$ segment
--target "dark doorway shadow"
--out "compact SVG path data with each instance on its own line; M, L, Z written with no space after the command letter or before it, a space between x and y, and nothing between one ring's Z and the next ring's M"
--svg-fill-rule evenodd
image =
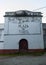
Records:
M22 52L26 52L28 49L28 41L25 39L21 39L19 42L19 51Z

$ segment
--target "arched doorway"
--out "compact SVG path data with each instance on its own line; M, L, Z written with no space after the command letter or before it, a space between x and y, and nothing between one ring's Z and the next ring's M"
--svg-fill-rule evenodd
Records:
M21 39L19 42L19 51L27 51L28 49L28 41L25 39Z

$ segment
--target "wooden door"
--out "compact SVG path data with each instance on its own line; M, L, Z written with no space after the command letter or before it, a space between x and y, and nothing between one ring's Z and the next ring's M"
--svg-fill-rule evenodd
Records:
M28 49L28 41L25 39L21 39L19 42L19 50L22 51L27 51Z

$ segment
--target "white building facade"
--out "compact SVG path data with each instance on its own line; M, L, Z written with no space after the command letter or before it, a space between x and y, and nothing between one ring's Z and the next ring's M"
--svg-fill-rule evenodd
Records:
M0 26L0 54L3 53L4 45L4 24L1 23Z
M17 52L20 51L24 52L25 51L37 51L35 50L39 51L37 50L43 50L44 49L43 36L42 23L42 17L41 12L33 12L25 10L19 10L21 11L11 12L6 12L4 16L5 18L4 32L4 52L8 53L12 52L10 53L14 52L13 53L17 51Z

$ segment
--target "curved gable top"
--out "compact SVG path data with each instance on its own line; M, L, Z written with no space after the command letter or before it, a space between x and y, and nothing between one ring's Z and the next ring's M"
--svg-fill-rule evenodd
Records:
M27 16L25 17L30 17L35 16L33 17L39 16L37 17L42 17L41 12L34 12L26 10L18 10L20 11L10 12L5 12L4 18L5 17L22 17Z

